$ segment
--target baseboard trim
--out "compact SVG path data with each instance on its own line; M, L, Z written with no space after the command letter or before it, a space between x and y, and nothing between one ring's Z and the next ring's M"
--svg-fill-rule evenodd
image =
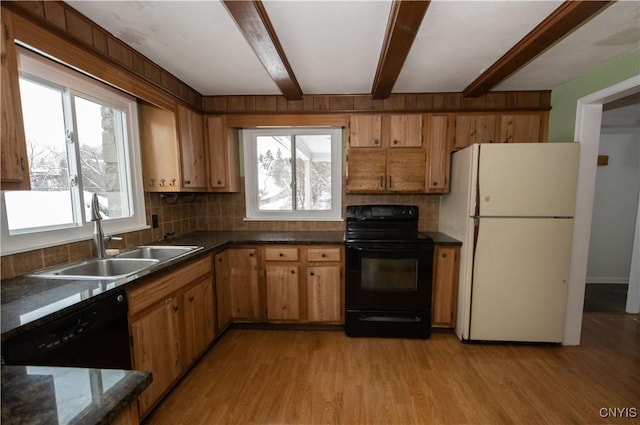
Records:
M607 277L591 276L587 276L586 281L587 284L628 284L628 277Z

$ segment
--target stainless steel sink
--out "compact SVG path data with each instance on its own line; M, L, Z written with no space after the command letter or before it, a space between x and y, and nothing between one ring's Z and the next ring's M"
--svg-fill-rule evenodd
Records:
M115 279L129 276L148 268L160 262L158 259L143 259L121 258L109 258L105 259L94 259L47 269L47 270L32 274L32 277L68 279Z
M173 259L197 250L202 249L202 247L196 246L139 246L132 250L121 253L116 256L118 258L154 259L162 261Z

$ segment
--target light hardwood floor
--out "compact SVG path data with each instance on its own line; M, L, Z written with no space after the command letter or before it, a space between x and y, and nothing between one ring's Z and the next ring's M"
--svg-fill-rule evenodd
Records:
M253 330L237 329L228 331L145 421L142 425L217 424L391 424L590 424L603 423L640 424L640 324L638 315L593 314L584 315L582 346L576 347L546 346L480 345L461 344L451 333L437 333L427 340L373 339L352 339L337 331ZM635 408L636 418L602 418L600 408Z

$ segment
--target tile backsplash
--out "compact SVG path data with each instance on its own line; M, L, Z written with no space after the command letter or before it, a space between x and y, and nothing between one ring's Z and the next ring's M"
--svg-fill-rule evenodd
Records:
M107 248L126 248L161 240L167 236L179 235L197 230L280 231L344 231L344 221L245 221L245 194L241 192L230 194L185 194L164 196L156 193L145 193L147 224L152 222L152 215L158 215L158 228L120 234L122 241L110 241ZM1 277L4 279L27 273L41 268L86 258L92 250L92 240L78 242L30 251L1 257ZM373 195L349 194L343 193L343 210L347 205L368 204L405 204L418 205L420 210L419 231L438 231L439 196L414 194L410 195L393 194Z

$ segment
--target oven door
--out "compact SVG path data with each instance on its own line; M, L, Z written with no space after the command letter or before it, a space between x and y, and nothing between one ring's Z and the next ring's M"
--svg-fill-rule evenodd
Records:
M401 311L429 312L431 308L431 295L433 252L433 245L426 243L404 243L356 242L346 244L346 285L345 303L347 311L366 310L403 312Z

